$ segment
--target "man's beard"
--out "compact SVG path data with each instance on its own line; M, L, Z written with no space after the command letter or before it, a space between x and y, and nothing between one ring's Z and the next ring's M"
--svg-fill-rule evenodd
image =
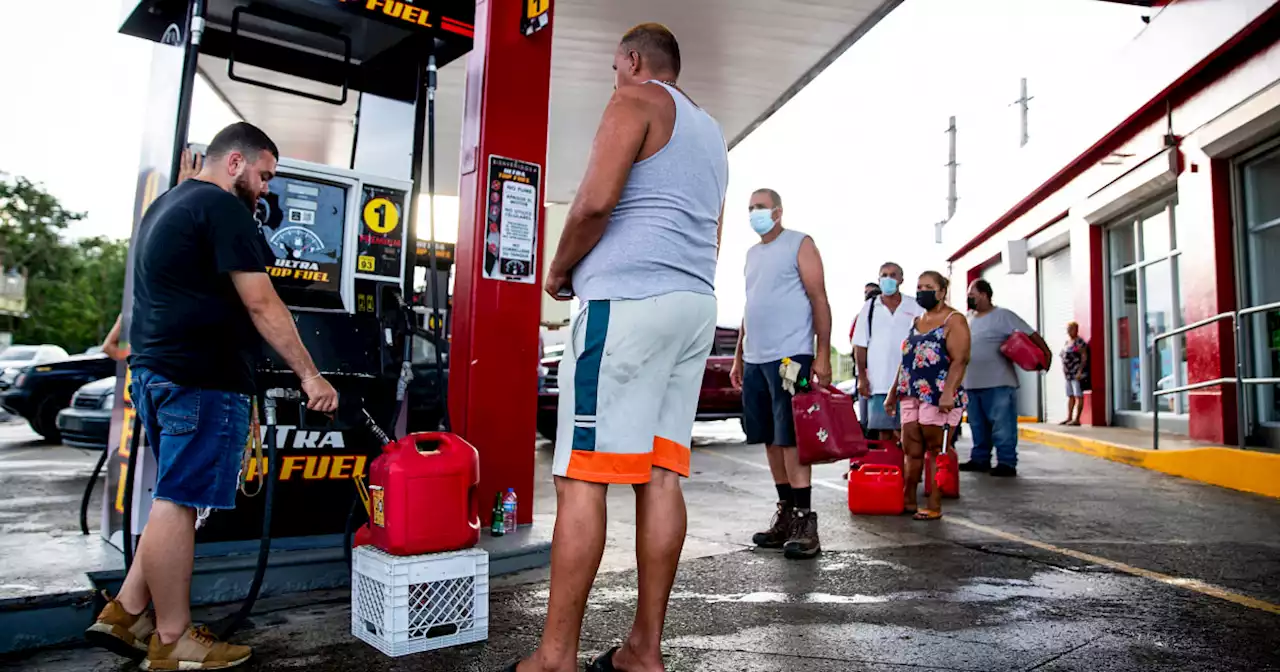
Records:
M242 176L235 179L233 186L234 195L240 199L246 206L251 213L256 211L258 196L250 187L246 178Z

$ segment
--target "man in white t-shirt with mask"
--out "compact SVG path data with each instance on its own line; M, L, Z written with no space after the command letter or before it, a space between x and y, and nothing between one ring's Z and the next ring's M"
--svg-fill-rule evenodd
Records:
M853 340L860 398L869 399L867 416L864 420L868 431L878 434L891 432L896 440L899 427L897 417L888 415L884 409L884 402L895 382L895 377L902 359L902 344L910 332L915 318L924 313L913 297L903 295L900 290L904 275L902 267L894 262L887 262L880 267L879 282L881 293L865 303L856 320Z

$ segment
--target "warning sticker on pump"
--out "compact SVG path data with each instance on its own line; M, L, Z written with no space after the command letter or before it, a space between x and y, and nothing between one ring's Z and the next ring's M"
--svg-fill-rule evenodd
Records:
M539 205L540 165L491 154L489 158L489 189L487 201L490 205L486 219L484 274L485 278L528 284L535 283L537 264L537 238Z

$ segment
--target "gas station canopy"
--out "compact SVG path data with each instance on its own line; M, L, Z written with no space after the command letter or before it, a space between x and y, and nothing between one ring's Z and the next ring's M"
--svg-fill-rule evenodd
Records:
M680 40L683 64L681 88L719 120L732 148L901 2L897 0L568 0L554 0L552 76L546 201L571 202L586 165L594 132L613 87L612 56L622 33L637 23L659 22L668 26ZM442 39L438 119L439 193L455 194L467 63L456 46L468 42L476 8L470 0L440 0L416 4L440 12L440 22L420 36L417 25L371 20L362 23L352 41L350 91L343 102L340 68L346 48L344 42L325 32L325 24L351 23L351 13L365 5L334 0L273 1L315 21L310 31L299 30L292 44L238 37L232 77L232 13L240 7L242 33L275 18L248 0L210 0L208 25L199 71L237 115L262 127L279 144L283 154L308 161L344 165L351 151L358 90L401 100L412 100L403 83L412 81L413 60L397 57L413 39ZM125 32L156 39L143 31L164 30L165 25L148 25L144 1L126 22ZM238 79L251 79L334 101L282 95ZM517 34L519 26L500 27ZM272 71L253 67L269 63Z

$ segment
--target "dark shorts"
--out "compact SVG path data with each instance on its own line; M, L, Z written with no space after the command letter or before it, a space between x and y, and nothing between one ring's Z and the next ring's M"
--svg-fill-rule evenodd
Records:
M153 498L197 509L234 509L239 482L242 457L249 433L251 408L250 397L245 394L181 386L147 369L132 369L131 397L157 464L156 481Z
M887 395L873 395L868 403L867 416L867 429L881 431L896 431L900 430L899 421L899 415L889 415L886 411L884 405L887 399Z
M744 410L744 424L748 443L788 447L796 446L795 432L791 404L792 396L783 387L779 369L781 360L762 364L746 364L744 369L742 395ZM800 379L808 379L813 358L809 356L792 356L792 360L801 365Z

